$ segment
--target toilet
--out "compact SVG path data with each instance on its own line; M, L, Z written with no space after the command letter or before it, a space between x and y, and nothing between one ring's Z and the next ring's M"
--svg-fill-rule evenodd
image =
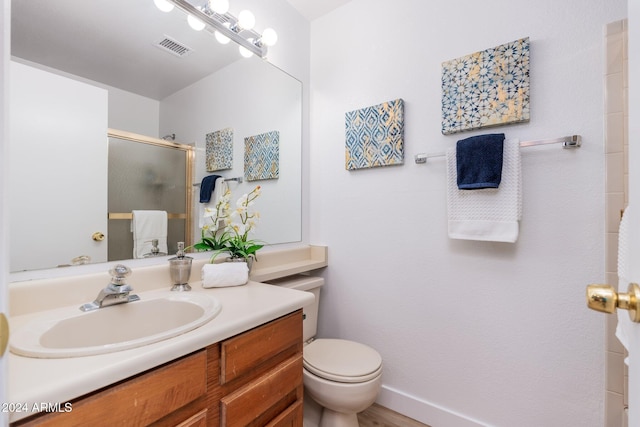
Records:
M298 275L269 282L271 284L311 292L315 295L315 303L304 308L303 335L304 342L303 355L303 375L305 394L313 399L320 411L319 427L358 427L357 413L364 410L373 404L381 388L382 359L379 353L370 347L360 343L343 339L315 338L317 324L320 290L324 283L324 278ZM315 406L305 404L305 427L309 426L307 411Z

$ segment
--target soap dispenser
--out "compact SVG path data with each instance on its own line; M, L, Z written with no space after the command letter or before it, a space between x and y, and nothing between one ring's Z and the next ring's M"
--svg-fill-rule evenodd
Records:
M170 274L172 282L172 286L171 291L190 291L191 287L188 283L190 277L193 258L184 255L184 242L178 242L178 250L175 257L169 259L170 267Z
M159 239L152 239L151 241L145 242L147 243L151 242L152 246L152 247L149 253L144 254L143 257L146 258L160 256L166 256L167 254L168 253L161 252L158 245L159 245Z

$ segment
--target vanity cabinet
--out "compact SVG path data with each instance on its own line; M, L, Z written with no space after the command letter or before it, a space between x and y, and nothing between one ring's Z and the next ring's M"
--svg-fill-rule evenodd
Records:
M302 312L298 312L222 342L220 348L220 382L222 393L220 408L221 427L244 426L302 426L302 401L303 397L302 374Z
M252 426L287 427L302 427L303 382L302 377L302 310L290 314L133 377L72 401L72 410L67 413L49 413L36 415L17 422L12 426L80 426L95 425L238 427Z

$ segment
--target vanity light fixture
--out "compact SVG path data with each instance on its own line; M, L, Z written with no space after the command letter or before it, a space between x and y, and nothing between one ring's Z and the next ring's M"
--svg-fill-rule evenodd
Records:
M157 7L159 2L168 2L187 14L189 25L196 30L201 30L207 27L213 29L214 35L220 43L225 44L232 40L239 44L242 56L249 57L254 54L262 58L266 57L267 47L272 46L277 42L277 33L271 28L264 29L263 35L253 30L255 23L255 16L248 10L242 10L237 18L228 12L229 4L228 0L209 0L202 6L195 6L188 0L154 0Z

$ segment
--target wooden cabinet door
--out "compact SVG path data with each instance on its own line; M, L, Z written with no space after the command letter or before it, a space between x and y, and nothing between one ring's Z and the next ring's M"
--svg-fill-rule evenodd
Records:
M221 427L232 427L263 426L275 420L293 405L302 401L302 355L299 354L283 362L269 372L221 399ZM273 424L286 426L286 420L281 424Z

